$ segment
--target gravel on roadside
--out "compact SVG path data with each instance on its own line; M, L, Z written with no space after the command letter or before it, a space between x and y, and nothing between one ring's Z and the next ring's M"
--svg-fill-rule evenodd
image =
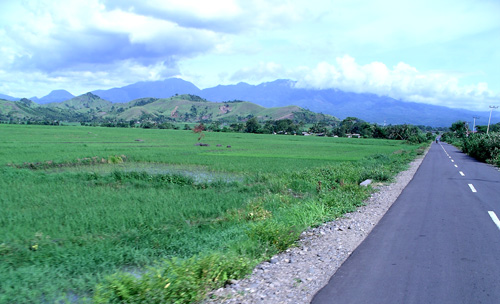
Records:
M377 190L365 203L366 205L358 208L355 212L349 213L343 217L306 231L302 233L297 247L291 248L258 265L248 277L237 281L232 281L225 287L212 292L204 303L221 303L234 304L259 303L268 304L291 303L309 303L317 292L328 283L329 279L349 256L366 237L384 215L413 177L424 158L425 154L412 162L409 169L399 173L392 184L374 186Z

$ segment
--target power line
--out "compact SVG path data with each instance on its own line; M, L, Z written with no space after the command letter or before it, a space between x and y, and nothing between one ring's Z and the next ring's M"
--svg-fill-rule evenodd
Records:
M490 110L490 114L488 124L487 130L487 134L489 133L489 129L492 113L493 109L496 109L500 107L498 106L490 106L492 105L489 106Z
M474 121L473 122L473 127L472 132L475 133L475 123L476 119L477 119L481 118L477 116L473 116Z

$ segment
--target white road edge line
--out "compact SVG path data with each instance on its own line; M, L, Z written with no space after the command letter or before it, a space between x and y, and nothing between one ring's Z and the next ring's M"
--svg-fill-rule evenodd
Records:
M498 228L499 230L500 228L500 221L496 215L495 212L491 211L488 211L489 214L491 218Z
M459 172L461 176L465 176L465 174L461 171L459 171Z
M477 191L473 185L474 184L468 184L472 192L475 192L473 193L477 192Z

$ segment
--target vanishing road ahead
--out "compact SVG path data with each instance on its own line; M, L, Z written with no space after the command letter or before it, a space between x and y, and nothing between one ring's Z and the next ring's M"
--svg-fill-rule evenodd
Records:
M476 161L446 143L433 144L413 179L374 229L338 270L327 285L314 296L313 304L339 303L454 303L500 303L500 222L496 216L500 216L500 172L494 167Z

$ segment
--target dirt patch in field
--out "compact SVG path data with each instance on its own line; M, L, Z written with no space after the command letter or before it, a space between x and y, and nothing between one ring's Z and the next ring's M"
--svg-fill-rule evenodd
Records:
M177 113L178 106L176 106L172 112L171 110L171 117L177 118L178 116L178 111Z
M232 109L227 105L223 105L219 107L219 113L221 114L225 114L231 111Z
M293 113L291 113L286 115L285 115L276 119L277 120L289 119L293 119Z

